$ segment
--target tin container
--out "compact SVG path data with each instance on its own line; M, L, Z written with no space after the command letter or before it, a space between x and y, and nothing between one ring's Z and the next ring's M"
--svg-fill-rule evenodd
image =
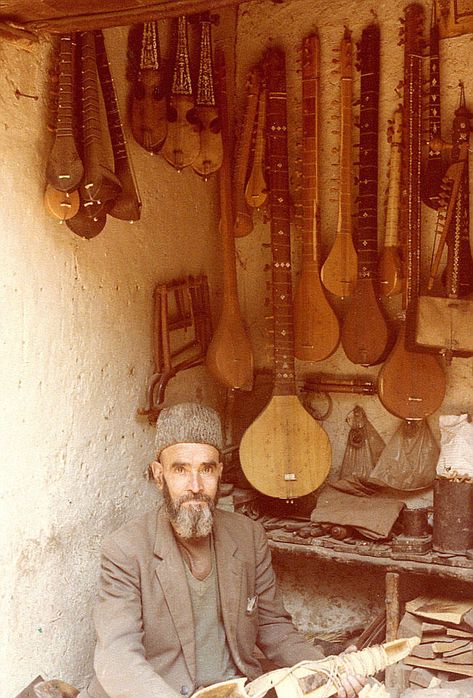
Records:
M435 478L434 487L433 549L440 552L449 552L465 554L467 550L473 548L473 482L459 482L443 478Z

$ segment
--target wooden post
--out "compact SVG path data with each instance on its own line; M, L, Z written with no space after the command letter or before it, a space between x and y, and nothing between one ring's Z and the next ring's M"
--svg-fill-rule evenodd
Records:
M398 572L386 572L385 579L385 597L386 619L386 641L395 640L397 636L400 618L399 584L400 576ZM404 677L404 670L401 662L387 667L385 671L385 684L393 698L397 698L400 694L401 690L407 687Z

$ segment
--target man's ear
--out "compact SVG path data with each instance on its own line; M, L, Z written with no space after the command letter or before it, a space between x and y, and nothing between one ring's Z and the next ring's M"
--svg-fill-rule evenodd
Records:
M154 460L150 465L151 471L159 489L163 489L163 468L161 462Z

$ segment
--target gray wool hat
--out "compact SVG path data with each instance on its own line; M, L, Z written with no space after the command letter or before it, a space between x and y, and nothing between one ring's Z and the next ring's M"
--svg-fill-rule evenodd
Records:
M159 414L156 425L156 436L155 441L157 457L166 447L180 443L200 443L214 446L220 453L223 448L223 441L221 421L219 415L213 408L197 403L188 402L177 404L162 410Z

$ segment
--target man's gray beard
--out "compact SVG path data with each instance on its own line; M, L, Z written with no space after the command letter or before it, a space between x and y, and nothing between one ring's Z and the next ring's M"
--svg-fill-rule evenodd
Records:
M172 500L166 481L164 479L163 484L163 497L167 513L174 529L178 536L184 539L201 538L208 536L212 530L214 519L214 512L218 498L218 491L214 499L207 495L202 493L190 494L184 495L176 500ZM185 506L184 503L191 501L205 502L205 504L197 507L191 506Z

